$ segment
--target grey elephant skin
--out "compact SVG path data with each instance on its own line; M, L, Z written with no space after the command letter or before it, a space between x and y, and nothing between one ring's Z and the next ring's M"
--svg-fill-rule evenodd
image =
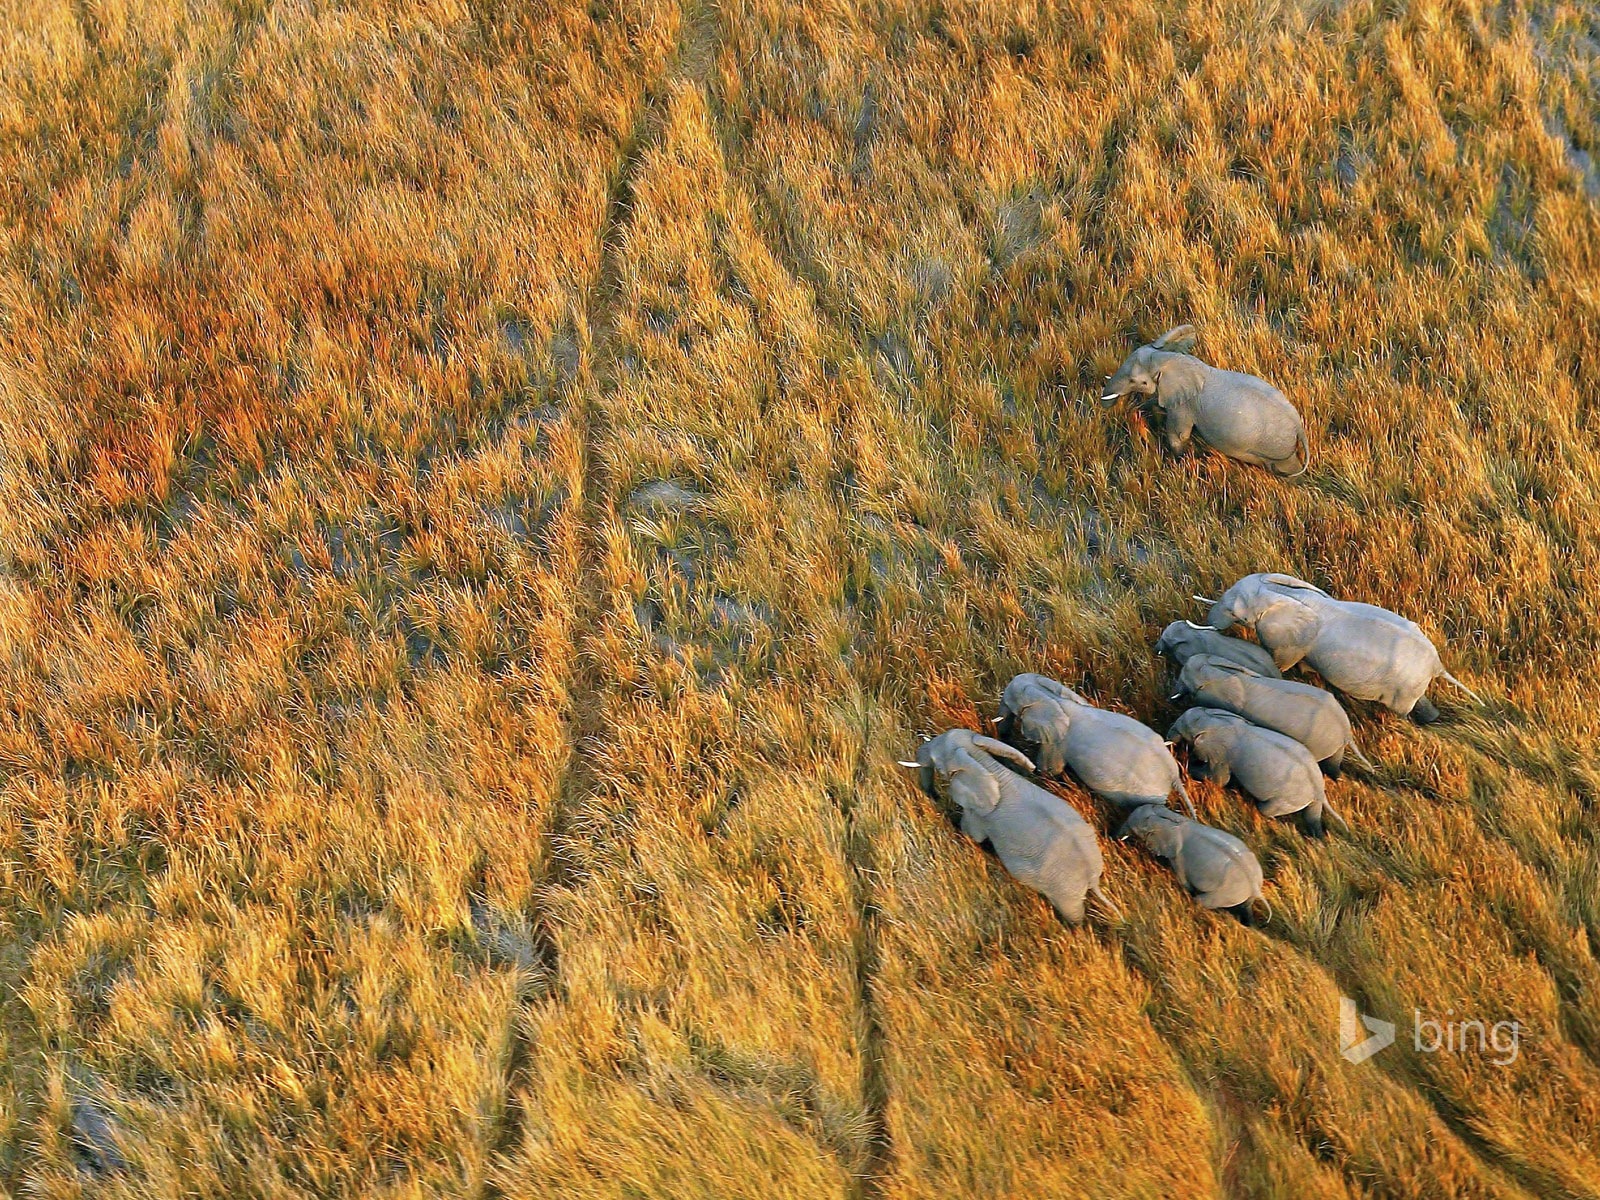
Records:
M1098 708L1059 682L1036 673L1014 676L1002 694L997 725L1002 736L1026 752L1035 751L1039 772L1047 777L1060 777L1068 768L1089 791L1115 805L1123 807L1165 803L1175 789L1190 812L1194 812L1182 782L1181 769L1159 734L1131 717Z
M1234 637L1230 637L1212 627L1199 625L1180 619L1168 625L1156 642L1155 649L1175 662L1181 668L1193 655L1206 654L1214 658L1232 661L1268 678L1282 677L1271 655L1259 645Z
M1179 676L1180 694L1190 695L1200 706L1221 709L1242 716L1256 725L1279 732L1301 743L1332 777L1338 778L1347 748L1365 765L1371 767L1354 743L1348 716L1332 693L1297 681L1266 678L1237 664L1199 654L1188 660Z
M1337 600L1313 584L1286 574L1257 573L1237 581L1211 607L1208 623L1222 630L1237 625L1252 629L1282 671L1304 660L1330 685L1352 698L1375 701L1401 714L1428 721L1439 715L1425 694L1435 679L1443 677L1477 700L1477 696L1445 669L1435 645L1413 621L1374 605Z
M1108 403L1132 394L1152 396L1164 415L1166 444L1175 453L1182 453L1195 433L1210 447L1239 461L1268 467L1282 476L1301 475L1309 465L1309 447L1301 415L1276 387L1254 376L1215 368L1184 352L1195 340L1192 325L1180 325L1131 353L1108 380L1102 400Z
M976 842L990 844L1008 872L1020 882L1046 896L1064 920L1076 925L1084 919L1086 896L1093 895L1115 912L1115 908L1099 889L1104 862L1094 829L1069 804L1017 773L1033 769L1027 757L1007 744L964 729L953 729L921 745L915 764L924 790L947 798L961 809L961 830Z
M1251 797L1261 815L1282 819L1299 813L1305 830L1313 836L1323 835L1325 814L1343 825L1347 824L1327 800L1323 778L1317 762L1302 744L1276 731L1260 727L1231 712L1208 708L1192 708L1182 714L1169 730L1169 737L1191 746L1191 772L1197 760L1204 765L1206 775L1222 787L1234 781Z
M1237 837L1159 806L1143 806L1133 811L1118 834L1119 838L1136 837L1152 854L1170 864L1179 883L1202 906L1209 909L1241 909L1241 915L1248 916L1249 906L1262 898L1263 873L1255 856Z

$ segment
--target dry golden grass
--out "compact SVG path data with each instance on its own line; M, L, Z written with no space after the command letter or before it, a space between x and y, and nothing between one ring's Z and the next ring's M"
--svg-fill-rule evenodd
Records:
M929 5L368 3L0 0L0 1189L26 1196L1466 1196L1600 1195L1600 709L1600 287L1600 19L1581 5L949 2ZM1355 832L1312 843L1207 783L1193 789L1204 816L1257 848L1277 916L1263 932L1199 912L1144 856L1107 842L1107 883L1128 919L1067 930L893 767L923 733L987 718L1012 672L1040 669L1163 728L1174 713L1150 643L1163 623L1248 570L1282 568L1415 616L1487 702L1425 729L1358 705L1356 733L1381 770L1332 788ZM1198 324L1203 357L1280 383L1307 416L1314 468L1292 485L1212 456L1170 460L1140 418L1093 401L1126 349L1182 319ZM1337 1054L1338 995L1383 1016L1450 1012L1523 1024L1515 1063L1395 1047L1357 1066Z

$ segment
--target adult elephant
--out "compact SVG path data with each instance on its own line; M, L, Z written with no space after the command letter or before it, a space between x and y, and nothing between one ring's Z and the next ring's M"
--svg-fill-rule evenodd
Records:
M1386 609L1368 604L1338 600L1309 582L1285 574L1257 573L1240 579L1212 604L1207 624L1221 631L1238 625L1251 629L1282 671L1304 660L1330 685L1352 698L1375 701L1424 723L1438 718L1438 711L1425 694L1435 678L1444 678L1478 702L1480 698L1445 669L1436 646L1415 623Z
M1086 897L1092 896L1116 911L1099 887L1104 864L1095 831L1069 804L1023 777L1018 771L1032 772L1033 764L1025 755L1002 742L965 729L953 729L921 745L916 762L900 764L918 769L924 791L953 801L961 811L961 831L978 843L988 842L1010 874L1029 887L1045 895L1065 921L1076 925L1084 919Z
M1108 380L1102 402L1110 403L1131 394L1151 396L1164 415L1166 444L1173 453L1182 453L1194 433L1218 452L1246 463L1265 466L1282 476L1303 475L1311 460L1302 416L1277 387L1255 376L1216 368L1185 352L1194 343L1194 327L1182 324L1132 352Z

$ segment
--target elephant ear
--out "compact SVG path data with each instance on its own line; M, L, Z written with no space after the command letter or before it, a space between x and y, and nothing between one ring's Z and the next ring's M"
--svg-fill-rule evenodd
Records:
M1170 860L1176 858L1182 849L1184 819L1164 808L1159 808L1140 821L1137 827L1133 827L1133 817L1124 827L1124 836L1131 828L1150 852L1158 857Z
M1180 676L1180 685L1192 695L1199 696L1204 692L1211 698L1201 701L1205 706L1214 707L1242 704L1244 699L1244 678L1259 677L1257 673L1233 661L1198 655L1191 658ZM1213 700L1223 702L1216 705Z
M1230 675L1260 677L1258 672L1243 664L1230 659L1211 656L1205 656L1209 664L1215 669Z
M1037 746L1037 768L1040 774L1052 778L1061 775L1066 767L1061 744L1065 738L1070 718L1061 704L1047 700L1037 700L1025 706L1018 717L1029 744Z
M975 747L984 751L1026 774L1031 774L1034 770L1034 763L1021 751L1006 743L983 735L974 735L972 742Z
M950 798L964 810L981 815L989 815L997 807L1000 797L999 782L969 756L962 756L966 761L957 763L951 767L948 777Z
M1192 324L1184 323L1170 329L1161 335L1151 344L1154 348L1179 353L1185 353L1192 349L1197 339L1197 333Z
M1262 576L1263 581L1269 584L1311 591L1320 595L1329 596L1324 590L1306 581L1286 574L1274 573L1269 573Z
M1293 666L1307 655L1316 639L1321 620L1314 609L1296 600L1285 597L1267 607L1258 617L1255 628L1258 640L1271 654L1275 664L1281 671Z
M1180 672L1179 679L1184 687L1192 692L1207 684L1236 676L1258 676L1257 672L1232 659L1218 657L1203 653L1191 656Z

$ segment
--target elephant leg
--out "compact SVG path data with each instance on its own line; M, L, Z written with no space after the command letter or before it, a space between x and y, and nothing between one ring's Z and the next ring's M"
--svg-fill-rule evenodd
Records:
M1326 834L1322 814L1322 803L1316 803L1302 810L1302 826L1307 835L1314 838L1321 838Z
M1242 906L1238 904L1227 902L1223 894L1216 892L1202 894L1194 894L1194 900L1202 907L1212 911L1225 910L1234 911L1242 908L1248 912L1248 902Z
M1170 861L1171 868L1180 887L1187 892L1193 893L1183 861L1181 852L1174 855Z
M1076 926L1082 924L1085 918L1086 908L1084 895L1079 895L1074 898L1058 893L1049 897L1053 906L1062 919L1070 925Z
M1193 419L1185 414L1177 413L1169 413L1166 418L1165 431L1165 438L1169 451L1176 456L1182 456L1190 444L1193 427Z
M1334 754L1322 760L1319 764L1325 774L1331 779L1338 780L1341 776L1345 750L1342 748Z
M1417 723L1423 725L1431 724L1440 718L1440 713L1437 708L1425 695L1418 699L1408 715Z
M1270 818L1280 818L1292 816L1297 812L1304 810L1304 805L1297 806L1295 801L1279 797L1271 799L1256 801L1258 811L1264 816Z

